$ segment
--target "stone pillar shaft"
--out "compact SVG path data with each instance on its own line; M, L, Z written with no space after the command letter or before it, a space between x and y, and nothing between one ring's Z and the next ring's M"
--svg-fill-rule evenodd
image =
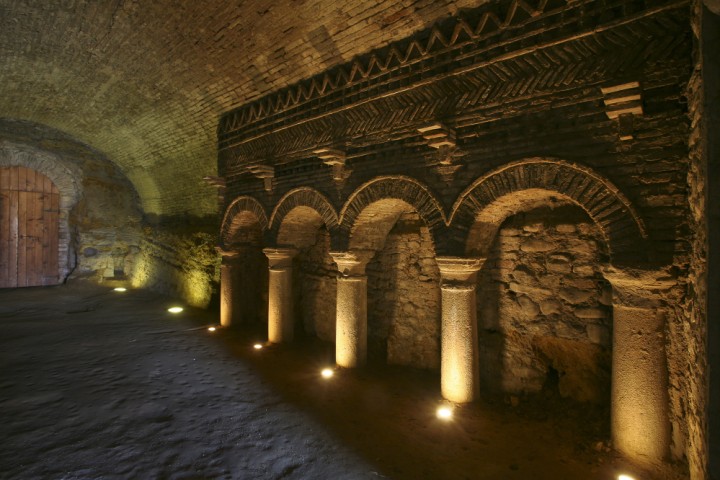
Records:
M263 249L269 261L268 321L268 340L272 343L284 343L293 341L294 331L294 320L292 299L293 295L292 284L292 259L298 251L293 249L283 248Z
M670 441L670 424L668 414L668 377L666 363L664 329L664 315L656 310L619 306L613 308L613 344L612 367L611 413L611 431L615 448L625 454L640 460L653 462L660 461L666 456Z
M367 278L365 274L365 267L374 252L330 252L338 267L340 274L337 281L336 352L336 362L339 367L353 368L363 366L367 360Z
M669 408L667 358L665 348L665 314L664 303L676 281L661 272L624 270L609 268L603 274L613 287L613 335L612 358L611 413L611 434L614 448L635 461L647 464L658 464L667 457L671 438Z
M238 267L237 263L238 257L238 252L227 251L217 246L217 251L222 255L221 266L220 291L220 322L223 327L228 327L239 322L239 312L235 304L238 286Z
M442 308L441 331L441 392L443 397L451 401L461 403L473 401L477 396L479 389L478 340L475 285L477 274L484 260L447 257L441 257L437 259L441 277L441 296Z
M367 359L367 276L355 276L353 277L340 277L337 281L337 308L336 331L336 363L340 366L350 368L358 367L364 365Z

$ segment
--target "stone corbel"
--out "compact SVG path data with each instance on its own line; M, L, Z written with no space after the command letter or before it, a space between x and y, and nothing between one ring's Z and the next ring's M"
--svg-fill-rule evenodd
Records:
M438 122L435 122L424 127L418 128L417 131L423 136L429 147L437 151L435 159L437 162L436 168L439 174L444 178L446 182L450 182L456 170L460 167L455 160L457 148L455 131Z
M264 180L264 188L266 192L272 192L273 186L273 181L275 174L273 166L267 165L251 165L247 167L249 172L257 178Z
M351 170L346 167L346 153L342 150L330 148L320 148L312 152L322 160L324 164L332 167L333 180L340 185L350 176Z
M224 203L226 187L226 181L225 177L215 176L206 176L202 178L204 182L211 187L216 189L219 205L223 205Z
M634 139L634 117L643 115L642 100L642 92L639 82L635 81L617 85L605 87L601 87L601 91L604 97L603 101L608 118L618 121L618 131L620 140L626 141Z

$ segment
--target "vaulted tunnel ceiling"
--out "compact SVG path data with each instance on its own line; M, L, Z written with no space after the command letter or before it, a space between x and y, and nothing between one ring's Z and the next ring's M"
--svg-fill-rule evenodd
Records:
M217 212L215 192L202 182L202 177L216 174L216 125L222 113L346 61L355 56L422 29L465 8L477 7L483 0L355 0L343 2L332 0L254 0L250 1L130 0L67 0L48 2L41 0L0 0L0 116L36 122L59 129L99 150L119 166L137 188L147 213L162 215L191 214L200 216Z

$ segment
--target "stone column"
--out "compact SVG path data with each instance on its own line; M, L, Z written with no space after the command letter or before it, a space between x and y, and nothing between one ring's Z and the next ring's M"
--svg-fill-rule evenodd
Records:
M262 251L267 256L269 264L268 318L268 340L272 343L286 343L293 341L294 329L292 275L292 259L297 254L297 250L290 248L267 248Z
M336 362L338 366L349 368L363 366L367 359L367 277L365 273L365 268L373 252L331 252L330 254L338 266L340 274L337 279L336 330Z
M665 344L665 325L667 312L663 307L663 294L676 284L675 280L652 272L632 271L622 271L613 268L605 270L604 275L613 287L613 328L611 406L611 434L614 448L635 461L647 464L661 463L668 454L671 435L669 412L668 377Z
M239 313L235 303L235 294L237 293L238 265L239 252L230 251L216 246L216 250L222 255L221 264L220 293L220 322L223 327L228 327L239 322Z
M442 309L441 328L441 392L443 397L451 401L461 403L473 401L477 397L479 381L477 314L475 285L478 272L484 263L484 259L478 259L447 257L438 257L437 262L441 277L441 305Z

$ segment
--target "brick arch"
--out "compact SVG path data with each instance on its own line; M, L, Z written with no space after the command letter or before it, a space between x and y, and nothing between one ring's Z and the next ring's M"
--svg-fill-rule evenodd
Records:
M309 207L316 211L321 217L328 228L333 228L338 225L338 216L334 208L328 199L315 189L308 187L300 187L287 192L278 202L271 215L269 225L271 230L277 230L282 222L290 211L297 207Z
M385 176L373 179L358 187L348 198L341 211L339 226L343 233L341 241L343 247L347 248L349 241L349 233L356 225L358 218L365 209L375 203L382 201L400 201L410 206L418 213L430 230L436 249L447 224L447 220L442 205L426 186L413 178L405 176Z
M644 224L629 200L607 179L589 168L565 161L551 158L531 158L507 164L480 177L460 195L454 206L450 220L454 241L467 250L472 226L480 220L491 230L498 227L509 214L516 213L513 209L536 206L537 201L554 201L552 194L559 196L561 201L568 201L581 207L599 227L604 237L611 259L616 260L646 261L645 241L647 236ZM484 242L491 235L482 235Z
M71 210L82 196L82 182L83 174L80 169L49 152L25 145L2 141L0 145L0 167L22 166L40 172L52 181L60 193L58 243L59 275L62 282L68 276L75 266L74 254L71 248L71 232L69 222Z
M277 245L292 245L299 248L304 248L314 243L318 229L324 224L328 230L336 229L338 222L338 217L334 208L328 199L315 189L308 187L300 187L287 192L278 202L270 218L270 236Z
M415 209L433 232L444 227L447 223L446 217L441 204L425 185L412 178L404 176L386 176L373 179L363 184L350 195L342 209L340 216L340 225L343 230L350 231L361 212L368 206L380 200L399 200L403 201Z
M267 216L263 207L258 200L249 196L240 196L234 200L228 207L222 221L221 230L221 241L223 246L227 246L233 243L233 235L246 224L248 219L256 221L260 229L263 233L268 227L268 223Z

